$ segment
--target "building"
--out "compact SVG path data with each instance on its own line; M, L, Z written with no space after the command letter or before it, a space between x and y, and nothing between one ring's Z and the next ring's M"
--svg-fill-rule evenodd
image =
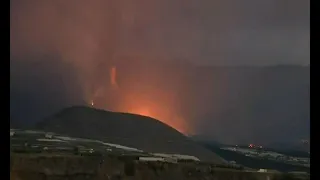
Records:
M177 160L172 158L162 157L147 157L143 156L145 157L138 157L138 160L141 161L156 162L162 162L173 163L177 163Z
M154 153L153 155L158 157L167 158L173 159L177 161L181 160L184 161L200 161L199 158L198 158L194 156L187 155L175 154L170 154L158 153Z
M165 159L161 157L139 157L139 161L155 162L160 162L158 161L162 162L165 162Z
M91 154L95 152L94 149L90 148L81 147L77 147L76 150L78 152L81 154Z
M258 172L267 172L267 169L259 169Z
M51 133L46 133L45 136L45 138L51 139L53 136L53 134Z
M172 163L177 163L178 162L177 159L171 158L164 158L165 162Z

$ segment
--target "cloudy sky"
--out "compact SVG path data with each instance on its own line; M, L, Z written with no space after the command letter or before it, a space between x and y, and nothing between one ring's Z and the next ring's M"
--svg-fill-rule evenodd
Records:
M241 1L221 0L216 1L208 0L122 0L112 4L110 0L71 0L67 1L59 0L54 1L50 0L11 0L11 50L13 54L30 53L36 51L57 51L66 59L91 59L87 57L97 56L109 43L117 47L117 53L123 55L163 56L170 58L185 58L196 63L207 64L229 64L234 65L243 64L256 65L292 63L297 64L309 64L310 35L309 30L310 1L306 0L245 0ZM80 50L84 54L78 55Z
M198 110L192 113L195 117L193 123L200 117L207 119L214 117L223 123L219 125L205 121L198 123L210 133L210 128L217 127L213 133L223 138L229 132L219 132L227 127L220 115L232 119L227 112L230 108L227 101L240 105L245 101L257 105L256 117L247 109L237 111L246 120L251 118L250 123L257 120L261 114L269 114L261 107L267 107L274 103L267 100L270 94L264 94L263 85L255 75L259 74L260 78L268 77L269 73L246 73L235 76L233 71L214 77L214 72L198 69L194 71L187 68L162 69L151 67L159 62L165 62L212 66L213 65L228 65L235 66L242 65L259 66L285 64L306 65L310 63L310 0L133 0L10 0L10 8L11 98L10 109L13 117L22 121L37 121L63 108L71 105L89 103L99 91L108 96L107 101L117 101L123 104L131 103L123 97L136 98L143 103L151 101L158 103L153 105L158 113L179 119L194 107L187 104L198 103ZM275 87L271 87L270 92L279 93L279 101L289 90L293 97L302 96L290 105L295 109L303 109L302 113L296 116L290 108L281 116L283 120L282 124L288 123L291 119L304 123L303 135L308 134L308 123L303 122L309 120L308 97L308 72L289 70L289 74L281 74L282 78L273 78L277 81ZM118 100L111 99L115 96L109 89L109 71L112 66L117 67L119 85ZM274 108L267 119L272 119L278 114L278 109ZM300 81L287 86L282 82L287 82L292 72L294 77L290 82ZM278 104L286 104L292 97L284 97ZM258 79L255 85L247 82L252 78ZM170 107L174 110L162 111L162 107ZM248 92L262 95L253 98ZM275 127L279 127L275 120L270 123ZM133 91L123 90L120 86L125 86ZM290 136L292 128L288 129L286 137ZM241 98L236 97L240 91L244 94ZM175 109L179 104L183 104L181 110ZM258 87L259 91L250 89L250 87ZM256 136L249 134L244 139ZM129 67L119 67L124 63ZM247 87L243 88L241 83L245 83ZM129 62L135 60L134 66ZM174 114L180 110L180 115ZM181 90L188 91L181 94ZM210 111L211 115L205 117ZM275 139L279 135L274 134Z

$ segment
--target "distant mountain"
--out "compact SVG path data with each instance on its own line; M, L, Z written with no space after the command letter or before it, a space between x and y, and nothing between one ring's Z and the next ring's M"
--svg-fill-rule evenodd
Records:
M199 67L188 77L184 87L186 96L191 98L183 99L185 107L189 117L195 117L193 123L196 128L198 133L204 134L214 140L230 144L246 144L250 143L261 144L279 141L285 142L308 137L310 133L310 67L283 65L278 66L260 67Z
M159 104L160 108L165 108L182 115L189 126L193 128L195 134L202 134L215 140L229 144L246 144L250 143L263 144L278 141L290 141L307 137L310 133L310 66L288 65L262 66L258 67L252 66L200 66L186 63L184 64L172 62L170 63L151 63L146 61L142 63L133 64L125 63L117 65L119 87L121 84L121 91L117 94L109 93L105 93L103 99L104 105L101 107L112 107L115 102L121 102L124 96L134 91L135 97L141 97L145 101L150 101L155 104ZM113 103L107 102L108 99Z
M133 147L144 150L148 152L169 153L175 153L191 155L198 157L200 159L217 163L223 163L224 160L212 152L199 145L176 130L155 119L143 116L125 113L119 113L100 110L87 107L71 107L64 110L43 121L36 124L36 129L53 132L78 137L98 139L103 141L110 142Z
M11 63L10 68L10 115L18 122L26 124L32 124L64 108L74 105L84 105L93 98L97 107L119 112L128 112L128 108L146 108L158 115L164 117L159 119L169 122L176 116L186 126L193 128L191 134L202 134L211 139L228 144L266 144L279 141L285 142L308 137L310 133L310 66L287 65L251 67L239 66L230 67L226 66L201 66L180 61L147 58L141 62L136 62L142 58L132 58L128 57L127 60L118 59L113 65L117 68L117 82L120 88L115 91L110 87L109 70L111 65L101 66L101 72L91 71L98 74L86 79L74 66L55 59L35 64L22 60L17 63ZM104 92L94 97L97 90ZM38 59L47 59L50 57L39 57Z
M287 151L298 151L309 152L310 150L310 144L305 144L299 141L295 141L297 142L278 142L267 144L266 147L271 148L278 150Z
M199 143L204 144L209 144L213 146L219 147L224 146L224 144L220 142L212 140L212 138L200 135L194 135L189 137L191 138L191 139Z

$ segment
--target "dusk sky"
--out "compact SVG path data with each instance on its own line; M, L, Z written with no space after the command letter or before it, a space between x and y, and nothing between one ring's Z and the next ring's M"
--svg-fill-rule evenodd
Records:
M65 107L80 104L87 104L101 96L106 104L105 109L110 110L134 112L143 111L170 122L174 126L192 127L193 133L215 135L220 137L226 134L219 128L212 134L199 118L210 119L227 110L224 98L231 98L233 91L228 89L238 82L229 75L224 78L207 76L204 70L193 70L194 66L214 66L218 65L237 66L241 65L258 66L286 64L295 65L310 65L310 0L243 0L239 1L223 0L81 0L10 0L10 13L11 93L10 109L12 117L25 122L35 122ZM295 86L282 86L289 89L286 94L301 96L297 102L291 103L290 107L301 109L300 105L304 108L309 101L308 92L310 86L308 72L294 74L298 80ZM290 118L300 122L296 116L303 117L301 121L308 121L309 109L307 108L297 116L290 114L293 110L288 108L287 116L281 116L282 119ZM241 98L229 100L233 102L265 102L258 98L249 96L251 99ZM116 91L110 80L110 71L113 67L116 81L119 85ZM184 104L199 103L198 110L188 115L191 107ZM158 63L163 64L169 63L171 68L167 69L156 68ZM307 135L309 122L306 122L301 137ZM146 105L137 109L133 102ZM213 122L209 127L224 127ZM292 92L290 88L296 86L301 89ZM247 134L242 137L246 141L252 134ZM247 84L248 87L261 87L257 85ZM183 68L174 68L182 62ZM204 104L202 100L216 101ZM286 78L291 76L284 75L283 81L287 82ZM280 80L276 86L282 87ZM208 82L201 84L199 79ZM287 130L285 138L291 133ZM250 91L242 88L243 93ZM162 110L164 106L171 110Z
M105 41L110 41L110 34L113 34L111 39L118 48L117 53L123 55L137 55L176 58L184 58L196 63L216 65L214 64L240 65L242 64L253 65L280 64L286 63L304 65L309 63L310 31L309 27L310 21L310 2L306 0L245 0L241 1L221 0L216 1L208 0L119 0L111 5L109 0L71 0L67 1L61 0L11 0L11 51L13 55L22 55L26 53L39 53L56 51L70 61L93 61L91 59L104 49ZM77 57L81 50L81 57ZM116 9L114 13L111 9Z

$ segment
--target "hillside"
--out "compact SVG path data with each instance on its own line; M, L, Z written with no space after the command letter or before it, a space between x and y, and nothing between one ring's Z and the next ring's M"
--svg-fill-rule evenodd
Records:
M117 70L117 80L120 88L115 92L109 86L109 71L105 71L108 67L102 69L105 74L96 75L100 78L78 80L74 68L60 61L53 63L32 64L22 60L15 64L11 63L10 70L11 75L10 84L10 116L20 124L32 124L66 107L73 105L84 105L82 93L88 90L81 88L84 84L91 83L104 90L103 96L95 99L97 106L101 102L100 107L110 110L126 112L126 106L133 106L135 102L142 106L149 106L152 111L169 116L179 116L194 130L194 134L200 134L217 141L229 144L246 144L250 143L263 144L269 144L275 142L289 142L308 138L310 133L310 66L296 66L284 65L280 66L242 67L200 66L185 64L167 64L152 60L141 63L132 63L132 58L125 62L116 64ZM39 67L34 70L34 66ZM168 108L171 112L166 112Z
M36 129L58 133L72 136L97 139L105 141L137 148L148 152L169 153L176 153L197 156L199 159L216 163L222 163L224 160L208 150L189 139L181 133L157 120L148 117L124 113L109 112L107 111L99 110L87 107L72 107L66 109L43 121L36 124Z

